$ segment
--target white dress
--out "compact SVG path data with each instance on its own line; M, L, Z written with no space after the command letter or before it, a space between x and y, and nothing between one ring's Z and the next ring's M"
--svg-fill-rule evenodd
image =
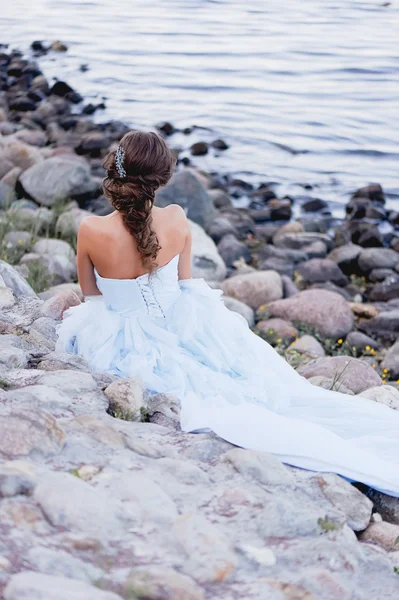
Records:
M316 387L302 377L266 342L251 332L245 319L224 307L220 291L213 290L202 280L178 281L178 256L151 276L146 275L130 280L105 279L96 273L97 284L103 296L91 297L84 303L67 311L59 328L58 350L79 354L96 370L109 372L121 377L140 378L149 391L173 393L181 400L181 428L187 432L209 429L233 444L246 448L274 453L285 463L312 470L337 473L353 481L361 482L393 496L399 496L399 412L359 396L350 396Z

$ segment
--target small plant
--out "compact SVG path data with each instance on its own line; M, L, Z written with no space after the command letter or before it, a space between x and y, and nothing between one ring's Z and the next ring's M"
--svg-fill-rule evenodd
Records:
M11 386L7 380L3 378L0 378L0 389L6 390L10 388Z
M398 575L399 575L399 567L395 566L393 568L393 572Z
M49 288L51 278L49 273L45 265L38 261L34 261L28 265L29 275L28 273L27 281L36 293L40 293L44 291Z
M323 533L328 533L339 530L340 526L336 523L332 521L328 520L327 516L326 518L319 518L317 522L319 526Z

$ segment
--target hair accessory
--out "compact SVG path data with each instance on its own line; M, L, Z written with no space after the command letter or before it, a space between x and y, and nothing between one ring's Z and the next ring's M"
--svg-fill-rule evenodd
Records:
M115 164L120 177L125 179L126 175L126 171L124 168L123 163L125 155L124 149L119 145L116 151L115 158Z

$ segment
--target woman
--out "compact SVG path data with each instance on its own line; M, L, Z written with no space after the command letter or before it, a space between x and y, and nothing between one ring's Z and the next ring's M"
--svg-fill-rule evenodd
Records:
M78 277L87 302L68 311L59 330L58 349L79 354L96 370L107 371L121 377L141 378L148 390L175 394L181 400L181 427L186 432L209 429L228 441L242 447L272 452L286 463L311 470L336 472L351 480L362 482L391 495L399 496L399 413L367 399L328 391L311 385L294 370L265 342L251 332L243 318L225 308L219 292L212 290L201 280L190 279L190 229L183 210L174 205L161 209L154 206L154 195L157 188L167 183L173 171L175 160L162 139L153 133L129 132L121 141L117 151L109 154L104 163L107 173L103 190L116 210L107 217L90 216L82 222L78 237Z

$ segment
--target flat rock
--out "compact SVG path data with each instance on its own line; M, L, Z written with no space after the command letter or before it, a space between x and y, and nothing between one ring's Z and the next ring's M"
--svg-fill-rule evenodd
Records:
M129 598L134 598L138 600L175 600L204 600L204 593L200 587L190 578L175 571L177 570L155 566L149 566L147 567L136 567L131 571L126 584L126 592Z
M283 297L282 283L280 275L274 271L260 271L241 275L236 275L224 281L221 286L225 294L245 303L253 309L257 309L261 305Z
M120 596L110 592L103 591L84 582L78 581L64 577L57 577L49 575L45 575L31 571L24 571L13 576L4 591L4 600L122 600Z
M374 269L381 268L385 268L394 269L397 264L399 264L399 253L391 249L385 248L365 248L360 252L358 259L358 263L361 270L366 273Z
M319 358L311 361L305 365L299 367L298 372L308 379L315 376L322 376L327 377L344 385L358 395L363 391L376 386L381 385L381 379L374 369L366 362L352 357L344 356L329 357Z
M347 335L352 329L354 321L353 313L345 300L337 293L325 290L317 289L301 291L296 295L286 299L273 302L268 307L270 316L280 317L291 321L303 323L315 328L321 334L325 337L330 337L334 339Z
M65 435L62 429L57 425L56 421L50 414L43 411L36 411L20 408L22 409L2 409L0 413L0 454L9 458L25 456L36 454L47 456L60 452L65 442Z
M65 311L74 306L78 306L81 302L78 296L74 291L69 289L59 293L45 301L40 310L42 316L43 316L58 320L61 319Z
M0 260L0 275L2 278L6 287L8 287L13 293L16 297L23 296L28 296L37 297L34 291L31 287L19 273L10 265L4 261Z

